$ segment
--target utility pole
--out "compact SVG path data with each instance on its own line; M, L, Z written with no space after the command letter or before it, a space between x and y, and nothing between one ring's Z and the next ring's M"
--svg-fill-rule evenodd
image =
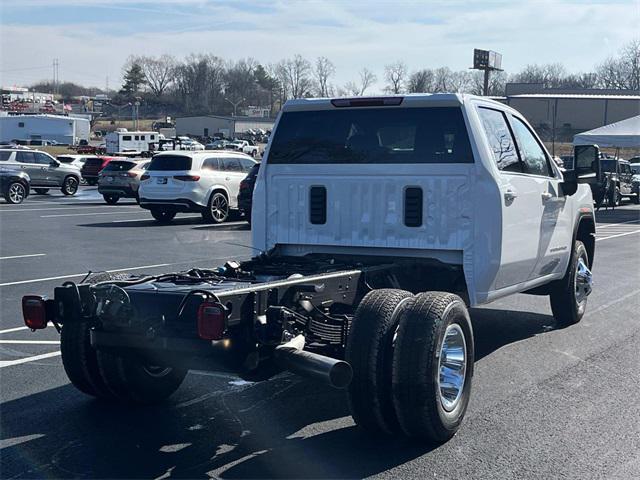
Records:
M245 100L246 99L242 98L236 102L234 102L226 98L223 99L228 102L234 107L233 114L234 117L237 116L237 108L241 103L245 101Z

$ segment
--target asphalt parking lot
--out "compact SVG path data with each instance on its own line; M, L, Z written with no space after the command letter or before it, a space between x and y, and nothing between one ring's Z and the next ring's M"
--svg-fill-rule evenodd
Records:
M58 193L31 197L21 205L0 204L0 478L201 478L209 476L228 478L345 478L371 476L404 478L640 478L640 316L640 208L634 204L599 213L594 277L595 287L582 323L563 329L556 328L546 297L519 295L471 311L477 343L473 396L465 422L457 436L441 447L391 439L371 439L355 427L349 415L344 393L285 373L266 383L247 383L223 374L192 372L177 393L164 405L134 409L104 404L81 394L67 382L59 356L58 336L53 328L33 334L22 325L19 299L27 293L46 293L65 280L80 280L88 270L154 272L213 266L232 258L241 260L251 256L249 226L241 220L215 226L203 224L199 215L179 215L171 225L160 226L132 201L106 206L94 188L82 187L77 197L67 198Z

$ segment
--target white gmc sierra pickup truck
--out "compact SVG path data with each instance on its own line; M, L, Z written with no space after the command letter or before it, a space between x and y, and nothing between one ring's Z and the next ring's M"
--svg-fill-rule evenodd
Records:
M473 328L467 309L518 292L549 296L555 321L565 326L581 321L592 285L591 270L595 251L593 202L589 185L600 177L596 146L576 147L574 171L560 171L529 124L515 109L484 98L451 93L351 99L306 99L287 102L277 122L257 178L253 201L253 244L260 254L251 260L158 275L102 275L56 287L53 298L33 295L22 298L25 324L35 330L52 323L61 333L62 362L71 381L82 392L105 399L142 403L160 401L176 391L190 368L233 372L251 381L265 380L285 369L347 390L353 420L368 431L394 433L443 442L458 430L469 402L474 364Z

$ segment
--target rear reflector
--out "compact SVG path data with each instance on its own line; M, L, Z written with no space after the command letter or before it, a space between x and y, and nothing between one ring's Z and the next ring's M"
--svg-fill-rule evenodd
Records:
M333 99L331 102L334 107L362 107L385 106L396 106L402 104L404 97L363 97L361 98Z
M209 302L205 301L198 307L197 322L198 334L200 338L207 340L218 340L222 339L225 328L225 322L226 318L225 309L222 305L216 302Z
M44 329L47 324L45 300L43 297L35 295L27 295L22 297L22 307L24 323L29 329Z
M177 175L173 177L174 179L184 181L198 181L200 180L200 176L196 175Z

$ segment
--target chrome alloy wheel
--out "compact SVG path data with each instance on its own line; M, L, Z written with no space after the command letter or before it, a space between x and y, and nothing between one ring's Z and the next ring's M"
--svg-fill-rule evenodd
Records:
M228 214L228 203L224 195L220 194L216 194L211 202L211 214L215 221L221 223L227 218Z
M460 325L456 324L452 324L447 327L445 332L440 350L438 380L438 387L440 395L440 401L444 410L448 412L452 412L458 404L463 392L465 382L467 365L467 351L465 337Z
M26 193L24 186L19 183L15 183L10 186L9 193L9 197L12 203L17 204L22 203L25 197Z
M584 257L581 256L578 260L575 275L575 299L578 305L582 304L586 300L587 296L591 293L593 281L592 274L587 265Z

